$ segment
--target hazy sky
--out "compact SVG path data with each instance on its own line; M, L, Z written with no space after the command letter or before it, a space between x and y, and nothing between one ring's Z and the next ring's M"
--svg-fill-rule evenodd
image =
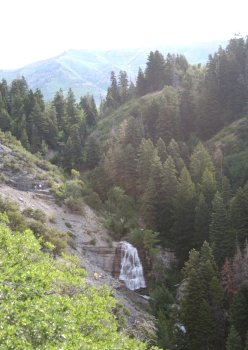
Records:
M225 0L149 0L42 0L1 0L1 8L0 27L1 37L0 68L16 68L31 62L56 55L68 49L104 49L152 46L175 43L188 43L224 39L229 39L239 32L244 36L248 35L248 22L247 18L248 8L248 0L237 0L233 1Z

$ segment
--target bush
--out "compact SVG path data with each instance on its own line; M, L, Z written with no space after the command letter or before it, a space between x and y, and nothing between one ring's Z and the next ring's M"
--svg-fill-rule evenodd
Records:
M84 210L84 204L82 200L77 198L73 198L71 195L70 197L65 199L64 202L65 204L69 209L72 212L80 214L83 214Z
M144 248L143 240L144 236L144 230L140 229L133 229L128 235L128 241L136 247L139 248Z
M93 192L88 195L84 197L85 202L91 207L96 210L98 210L98 211L102 209L103 204L99 196L96 192Z
M72 228L72 226L69 222L65 222L65 226L68 228Z
M46 243L47 241L53 244L54 246L54 250L52 251L56 254L60 254L66 250L67 245L68 241L68 237L67 233L61 231L56 228L47 228L44 233L43 238Z
M32 218L36 220L42 222L40 223L45 223L46 221L46 215L44 211L40 209L35 209L35 210L31 208L27 208L23 210L22 214L26 216L27 217Z

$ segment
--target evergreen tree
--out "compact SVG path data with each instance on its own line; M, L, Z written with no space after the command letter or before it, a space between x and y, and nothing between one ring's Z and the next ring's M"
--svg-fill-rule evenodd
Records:
M248 187L247 185L243 188L239 188L236 193L234 198L232 199L230 207L231 216L231 220L230 221L232 229L241 247L244 247L245 242L248 238Z
M138 186L140 194L143 194L147 187L147 184L149 180L151 172L151 167L154 151L154 146L151 140L149 139L142 139L140 146L138 150L138 161L137 165L138 181Z
M126 192L130 195L135 197L137 193L137 164L136 151L131 144L129 144L125 147L124 152L124 169L123 169L125 180L124 178Z
M232 196L232 192L231 185L229 180L225 175L222 179L221 183L221 187L220 191L222 195L224 203L226 206L227 207L229 206L229 202L230 202Z
M171 156L168 157L164 164L163 168L163 184L162 182L163 190L163 197L161 213L160 222L160 227L161 237L162 243L171 245L173 241L173 237L171 237L171 229L173 225L174 220L173 209L173 202L175 198L177 190L178 185L177 176L177 171L173 160Z
M134 148L136 153L139 146L141 142L143 134L142 133L142 127L140 124L140 120L131 116L127 121L127 122L124 126L122 131L123 133L122 142L126 145L131 144Z
M127 72L122 70L119 72L118 81L118 90L120 101L121 104L126 102L128 97L128 81Z
M4 102L1 92L0 93L0 126L2 131L9 131L11 128L11 119L9 114L6 108L6 104Z
M80 122L82 118L81 117L78 108L77 108L75 96L71 88L68 91L66 101L66 122L67 130L69 130L71 126Z
M241 339L238 333L234 327L235 326L231 326L230 331L228 335L226 346L226 350L242 350L243 348L241 343Z
M190 159L190 172L193 179L195 183L199 183L201 179L206 168L208 168L211 173L214 173L214 166L210 156L208 152L202 143L198 143L194 150Z
M178 92L174 88L166 86L163 90L163 94L161 96L158 100L159 109L158 110L158 118L153 122L156 122L156 131L157 137L161 137L168 145L172 138L178 138L179 134L179 124L178 126L179 118L179 109Z
M211 204L212 202L217 189L217 184L214 171L210 168L206 167L204 171L201 179L200 186L201 190L205 197L207 205L211 211Z
M92 135L88 138L86 149L87 157L87 164L90 169L92 169L95 167L96 167L100 160L100 145L97 139Z
M185 165L180 153L180 151L178 143L173 139L172 138L167 148L168 156L169 154L172 158L176 166L177 171L180 172L182 172L181 171Z
M142 105L142 115L145 133L146 138L149 138L155 143L157 139L157 126L156 128L157 120L159 115L160 103L157 99L152 99L151 101L149 100L147 104Z
M111 83L110 87L108 89L106 99L106 107L114 109L118 107L120 103L120 98L119 93L116 76L114 71L111 71L111 75L110 79Z
M186 338L187 348L191 350L204 350L208 348L217 350L224 349L223 338L224 333L223 324L223 314L221 309L223 301L223 293L218 278L218 276L212 253L209 244L205 242L202 247L200 252L194 251L194 250L190 252L189 259L185 266L185 284L181 302L181 318L180 320L186 329Z
M243 284L234 296L233 301L231 308L231 320L233 325L241 338L242 342L242 346L244 346L245 345L246 337L248 329L248 286Z
M203 193L200 193L197 204L196 205L195 211L194 228L195 235L194 236L194 246L198 249L202 246L203 242L209 240L209 231L210 217L210 213L209 206L208 206Z
M213 253L215 257L216 263L220 267L224 264L225 258L230 257L232 253L232 247L234 243L232 237L228 228L228 218L226 209L221 195L218 191L214 197L213 204L213 209L211 217L210 228L210 238L213 249Z
M164 163L166 160L168 155L167 154L166 146L163 140L161 139L163 138L159 138L156 144L156 148L157 148L158 155L162 163Z
M150 228L154 229L156 227L157 221L156 223L157 213L157 209L156 207L157 203L157 199L156 186L154 181L152 177L151 176L147 184L145 192L142 199L142 211L144 220L148 228Z
M64 97L63 92L61 89L57 92L56 93L52 103L55 108L56 113L56 117L59 131L64 131L64 130L66 126L66 103Z
M193 247L194 229L194 219L195 205L196 197L195 186L191 179L190 175L185 166L181 172L180 176L176 195L173 204L174 223L172 229L172 234L174 237L174 246L179 266L182 266L184 262L188 255L189 250Z
M145 76L147 84L148 91L150 92L160 90L164 87L165 83L165 61L163 55L158 51L153 52L151 51L148 57L147 63L146 65Z
M137 96L141 96L145 95L147 91L146 80L145 76L141 68L139 68L136 83L136 94Z
M96 106L95 101L93 96L88 94L89 95L84 96L80 98L79 106L82 110L83 109L86 120L86 123L87 127L91 128L96 124L97 118L98 115Z

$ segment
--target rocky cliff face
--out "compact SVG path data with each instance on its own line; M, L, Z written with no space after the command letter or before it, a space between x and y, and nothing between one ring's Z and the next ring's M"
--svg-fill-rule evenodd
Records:
M84 246L82 251L90 252L93 257L94 255L94 260L96 264L101 267L104 271L111 274L114 278L118 279L120 274L121 260L121 247L119 243L115 241L113 247L100 247ZM138 252L140 259L142 263L145 279L149 280L152 267L152 262L150 258L149 258L144 250L139 250Z

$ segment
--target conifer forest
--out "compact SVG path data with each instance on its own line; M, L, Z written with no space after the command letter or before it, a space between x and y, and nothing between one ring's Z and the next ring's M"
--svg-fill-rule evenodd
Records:
M102 218L113 242L127 240L145 255L149 270L145 292L149 297L148 310L156 321L156 335L152 342L143 342L121 332L120 320L114 312L115 302L108 287L98 288L79 284L85 273L71 256L63 259L63 249L57 248L56 241L48 238L43 241L38 233L41 226L30 227L22 219L22 214L9 209L0 199L0 282L0 349L107 349L224 350L248 350L248 38L235 37L214 53L210 53L206 64L190 64L183 54L162 54L159 50L149 52L145 68L137 71L136 79L132 81L125 70L111 72L107 93L98 106L93 95L88 94L77 100L72 89L66 91L58 90L51 101L45 100L41 91L30 89L24 76L9 82L3 79L0 83L0 116L1 140L14 140L19 146L61 172L64 182L60 187L53 187L53 193L57 202L79 213L81 203L85 202ZM169 251L173 258L169 265L164 263L164 253Z

